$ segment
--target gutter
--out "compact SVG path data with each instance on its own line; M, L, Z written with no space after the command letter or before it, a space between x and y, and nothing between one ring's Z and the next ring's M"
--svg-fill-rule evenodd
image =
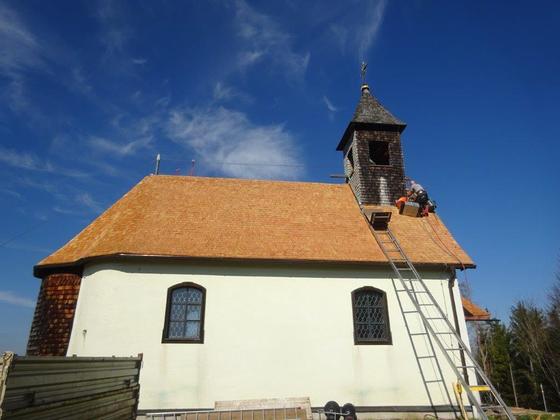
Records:
M298 264L307 265L320 264L323 268L330 267L350 266L365 267L388 267L388 261L346 261L324 260L294 259L247 258L215 257L197 257L174 255L156 255L124 253L116 253L82 258L72 262L48 264L39 264L34 266L33 271L33 275L38 278L42 278L50 274L59 273L64 273L81 274L85 265L92 262L107 261L118 259L122 259L126 260L133 259L138 259L158 261L166 261L173 260L194 263L223 263L252 264L259 263L263 264L284 265ZM426 269L438 269L450 267L461 267L445 263L413 263L417 266ZM475 265L464 267L474 269Z
M455 268L450 270L450 275L448 283L449 289L449 293L451 301L455 328L456 332L461 336L459 322L453 289L456 279L456 272ZM466 367L466 360L465 355L463 350L460 350L461 365ZM469 384L469 380L468 373L466 368L463 368L463 374L464 378L467 384Z

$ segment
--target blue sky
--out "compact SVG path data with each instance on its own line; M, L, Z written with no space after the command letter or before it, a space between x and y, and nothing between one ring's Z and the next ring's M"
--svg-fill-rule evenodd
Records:
M359 63L363 57L369 64L368 80L374 94L398 117L409 124L402 137L407 174L423 184L439 204L439 212L462 245L476 261L479 269L466 273L476 301L502 319L518 298L544 304L560 254L559 181L560 51L557 46L560 3L540 1L537 6L524 2L333 1L279 2L217 0L206 2L96 1L0 1L0 261L3 267L0 283L0 348L24 352L39 281L32 276L32 265L62 245L153 169L155 154L162 153L162 173L188 175L193 158L197 175L335 182L328 175L341 172L341 157L335 149L359 98Z

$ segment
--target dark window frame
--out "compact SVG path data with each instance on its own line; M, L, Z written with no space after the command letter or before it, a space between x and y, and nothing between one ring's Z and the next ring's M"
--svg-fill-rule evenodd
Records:
M382 140L368 140L368 155L369 161L373 164L377 166L391 166L391 157L390 142ZM386 146L387 163L378 163L374 160L376 155L374 152L373 148L376 147L374 144L383 144L385 148Z
M371 286L366 286L353 290L351 294L352 306L354 345L392 345L392 337L389 318L387 296L386 292ZM357 312L355 296L359 293L366 291L380 293L382 297L386 328L387 333L387 337L379 339L365 339L357 337L356 310Z
M182 283L176 284L168 288L164 325L162 336L162 343L186 343L203 344L204 342L205 307L206 299L206 289L202 286L198 284L190 282L184 282ZM181 288L192 288L197 289L202 292L201 307L200 323L199 338L195 339L177 338L168 338L172 303L172 295L173 291Z

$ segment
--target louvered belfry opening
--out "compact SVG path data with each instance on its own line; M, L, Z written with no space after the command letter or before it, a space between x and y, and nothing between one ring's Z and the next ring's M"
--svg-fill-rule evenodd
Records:
M344 169L347 181L351 186L360 204L369 205L393 205L396 200L404 194L405 188L404 163L400 135L407 125L395 117L387 110L381 104L371 93L368 85L363 85L361 95L353 117L348 126L337 148L344 156Z

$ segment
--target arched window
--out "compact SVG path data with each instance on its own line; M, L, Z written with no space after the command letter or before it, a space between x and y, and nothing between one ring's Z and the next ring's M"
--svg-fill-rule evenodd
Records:
M201 286L191 283L183 283L173 286L168 289L167 303L163 336L163 342L203 343L204 333L205 289Z
M354 340L355 344L391 344L391 336L388 315L387 299L385 292L372 287L363 287L352 292L353 321L354 325Z

